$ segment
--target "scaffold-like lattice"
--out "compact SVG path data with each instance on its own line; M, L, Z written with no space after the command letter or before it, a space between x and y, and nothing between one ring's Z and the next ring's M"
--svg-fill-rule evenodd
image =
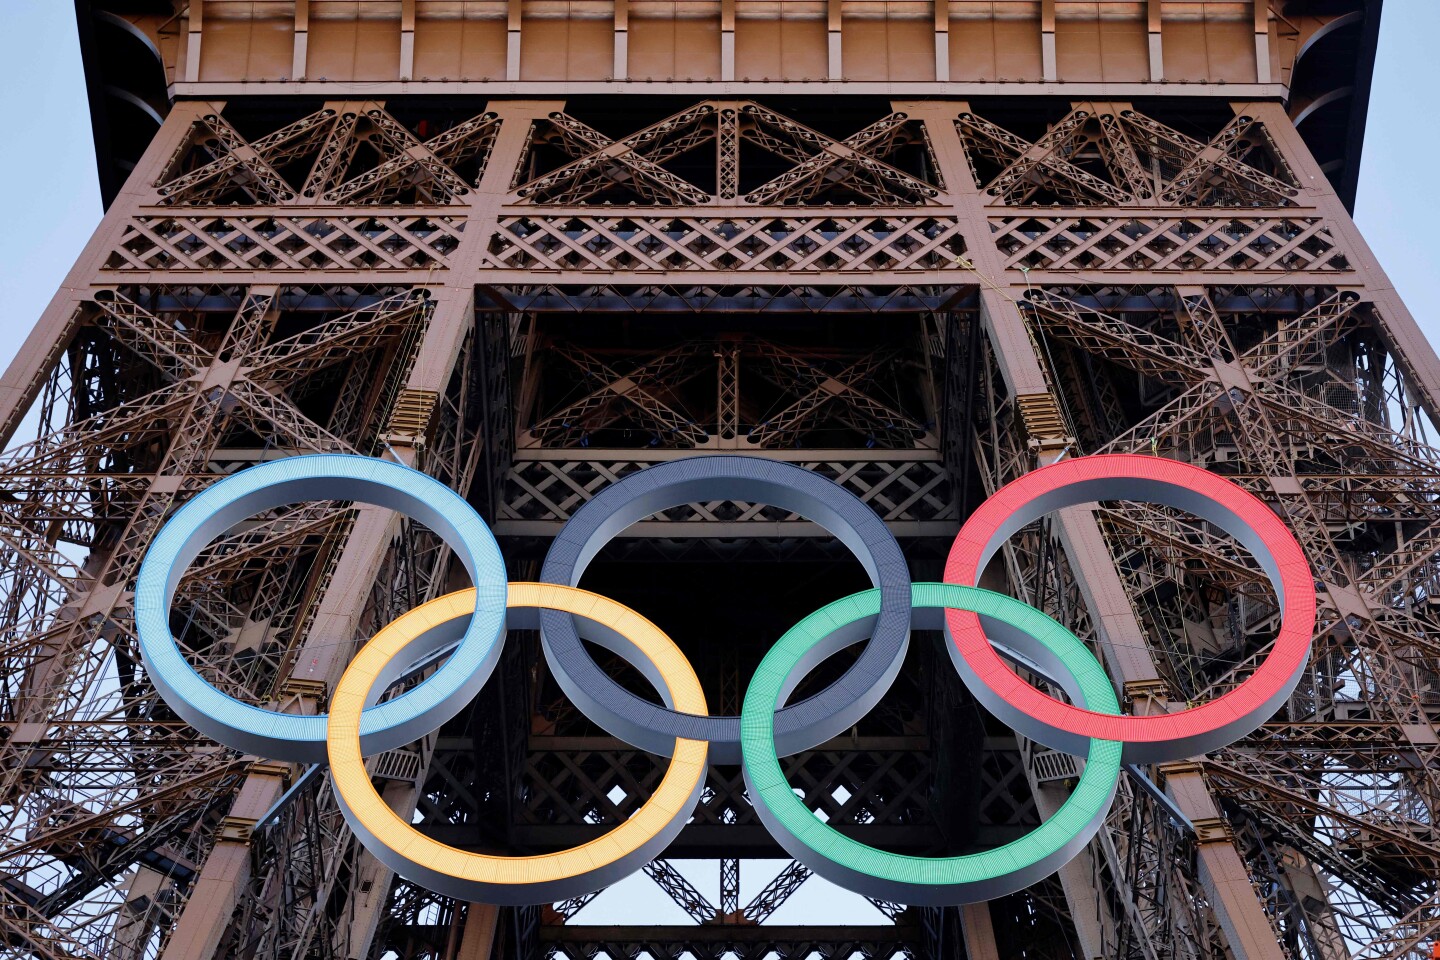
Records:
M600 21L576 4L396 2L397 87L326 78L388 13L348 14L321 0L244 5L210 1L150 25L178 93L73 272L0 386L0 957L354 960L1076 958L1127 960L1420 960L1440 933L1440 363L1369 252L1307 136L1327 105L1304 55L1355 25L1310 3L1233 3L1177 19L1170 3L691 3L606 2L605 79L539 81L530 36L580 51ZM266 460L330 450L386 457L421 469L468 497L503 541L512 579L534 579L549 541L576 511L618 478L706 451L771 457L831 478L872 508L898 536L916 579L935 579L959 523L1001 484L1063 456L1121 451L1196 463L1237 482L1275 509L1307 551L1321 606L1312 662L1292 699L1255 733L1210 756L1129 770L1097 839L1052 878L990 904L926 909L856 897L847 924L804 925L786 908L823 883L785 855L755 817L738 767L712 766L690 823L641 878L690 922L617 921L604 892L531 909L457 902L397 879L350 837L323 769L246 758L199 735L164 706L138 658L131 588L144 551L170 512L212 481ZM1131 713L1175 711L1232 690L1268 652L1280 614L1263 572L1234 540L1203 521L1167 508L1107 503L1061 512L1016 534L985 580L1059 619L1097 652ZM225 693L281 710L320 711L354 648L401 612L465 584L440 539L378 507L330 501L269 510L211 542L182 580L170 624L192 662ZM900 680L850 733L783 761L789 783L819 817L868 844L918 856L1002 846L1053 813L1079 776L1078 762L1004 730L964 692L936 635L917 633ZM586 842L633 814L661 777L661 761L604 734L568 704L529 632L514 631L483 695L435 735L372 760L384 801L430 836L467 849L525 854ZM663 625L668 611L716 607L687 647L716 712L736 713L750 672L791 616L865 585L839 544L792 512L722 499L662 510L617 537L586 576ZM1071 81L1081 27L1101 7L1134 7L1148 76ZM609 86L715 7L716 76ZM1161 50L1187 71L1197 22L1213 58L1241 49L1254 76L1168 86ZM227 63L268 56L259 22L291 30L286 73L243 90ZM781 48L816 77L744 78L775 6ZM1021 63L1031 44L1042 81L1019 80L968 52L979 24ZM748 621L726 594L766 590L775 610ZM925 87L898 81L917 57L933 69ZM421 76L446 50L455 37L455 73ZM509 74L470 76L492 54Z

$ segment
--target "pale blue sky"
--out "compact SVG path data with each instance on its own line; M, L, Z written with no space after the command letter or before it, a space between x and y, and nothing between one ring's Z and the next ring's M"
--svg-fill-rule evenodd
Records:
M8 65L9 93L0 98L0 129L5 133L0 155L0 213L7 228L0 230L0 369L7 365L89 237L101 215L87 107L71 3L56 0L5 0L0 43L0 61ZM1429 225L1440 222L1440 189L1427 185L1432 158L1440 153L1440 133L1429 114L1427 90L1433 81L1430 45L1440 33L1440 4L1430 0L1387 0L1356 215L1379 258L1431 340L1440 339L1440 313L1428 296L1429 283L1440 265L1440 245L1425 239ZM644 914L649 922L685 922L684 915L638 876L609 890L581 916L590 923ZM882 920L866 903L813 880L773 918L778 922L829 922L869 915L865 923ZM742 904L778 870L781 862L749 863L744 873ZM691 876L713 902L718 883L711 866Z

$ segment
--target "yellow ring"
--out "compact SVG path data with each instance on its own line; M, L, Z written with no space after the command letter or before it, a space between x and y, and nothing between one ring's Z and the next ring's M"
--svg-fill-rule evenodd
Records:
M634 815L605 835L575 848L537 856L497 856L460 851L425 836L391 810L376 792L360 751L359 728L362 710L383 692L382 678L395 672L391 664L403 651L415 656L412 645L439 627L451 632L475 611L474 589L453 592L409 611L386 626L361 649L345 671L330 703L327 745L332 777L342 811L365 847L400 876L446 895L463 899L509 905L551 902L593 891L618 880L660 854L688 820L698 798L707 767L708 742L678 738L665 775L652 796ZM701 715L709 714L697 675L675 643L651 622L622 604L578 588L552 584L511 582L508 586L507 608L544 608L567 612L613 630L655 665L674 710Z

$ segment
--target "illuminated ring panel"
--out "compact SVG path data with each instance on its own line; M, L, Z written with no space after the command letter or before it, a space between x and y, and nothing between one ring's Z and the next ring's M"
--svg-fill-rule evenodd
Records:
M352 455L317 455L287 458L255 466L218 481L182 506L165 524L146 553L136 582L135 614L141 654L150 679L172 709L188 723L215 740L245 752L280 760L312 762L324 761L327 717L277 713L231 698L207 682L185 659L169 629L169 611L184 571L209 541L248 516L291 503L324 499L351 500L390 508L426 525L456 553L476 586L473 615L454 655L422 685L366 713L359 734L370 753L411 743L455 714L479 692L498 658L504 637L506 576L500 550L486 525L460 495L429 476L396 463Z
M776 719L776 747L783 756L808 749L851 727L875 705L901 668L909 641L910 585L909 569L893 535L874 512L851 493L824 477L790 464L752 457L702 456L651 466L610 485L571 517L550 547L540 578L545 582L577 586L590 560L613 537L637 521L665 509L692 502L724 499L768 504L796 513L822 526L855 553L881 594L881 604L872 639L847 673L816 696L781 710ZM716 763L739 763L739 717L698 717L663 709L628 692L600 669L582 646L570 616L541 611L543 650L559 685L580 710L610 734L649 752L667 755L677 738L707 740Z
M671 744L668 770L649 800L623 823L600 838L571 849L538 856L509 857L462 852L423 835L388 807L376 792L364 764L358 729L385 688L403 673L407 665L452 643L476 607L473 589L446 595L405 613L376 634L349 665L332 698L327 747L336 794L347 821L369 851L399 875L436 892L463 900L509 905L551 902L589 893L617 881L661 854L688 821L699 799L707 768L707 743L683 738ZM534 628L528 607L562 610L587 622L586 637L616 652L655 682L664 702L673 709L704 716L707 708L697 676L675 644L649 621L615 601L570 587L551 584L513 583L508 586L513 627Z
M871 589L830 604L797 623L765 656L746 691L741 722L745 780L758 816L791 856L828 880L867 896L914 905L944 905L978 902L1006 895L1044 878L1074 857L1100 829L1115 793L1121 766L1119 743L1089 740L1086 765L1077 786L1059 810L1031 833L1004 846L975 854L938 858L913 857L885 852L855 841L818 819L786 782L774 745L775 712L813 667L832 653L867 636L880 607L879 592ZM939 628L941 608L962 609L980 617L995 640L1027 661L1039 663L1075 702L1108 715L1119 715L1119 704L1101 665L1074 635L1040 611L1003 595L967 585L916 583L912 592L915 628Z
M991 558L1013 534L1032 521L1064 507L1104 500L1158 503L1202 517L1232 535L1254 556L1267 575L1282 607L1282 624L1270 653L1251 676L1223 697L1177 713L1143 716L1112 716L1056 701L1028 684L1007 668L988 642L981 624L974 613L952 610L945 615L947 631L959 654L955 662L967 687L997 717L1027 737L1072 754L1084 754L1088 737L1124 741L1124 762L1145 763L1187 758L1227 745L1258 727L1285 703L1307 665L1316 618L1314 582L1305 555L1285 524L1261 501L1238 486L1199 467L1153 456L1101 455L1060 461L1014 480L985 501L965 523L952 546L943 577L946 582L973 586Z

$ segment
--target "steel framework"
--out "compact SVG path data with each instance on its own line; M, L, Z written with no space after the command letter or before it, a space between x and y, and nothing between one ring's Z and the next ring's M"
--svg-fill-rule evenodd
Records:
M0 386L0 956L75 958L935 958L1069 957L1126 960L1421 958L1440 937L1440 446L1440 365L1349 218L1379 2L1096 0L466 0L79 2L107 216ZM991 904L941 910L882 903L849 926L772 923L810 873L793 861L753 896L741 895L751 861L783 856L750 809L738 769L714 766L692 821L646 875L694 921L688 926L595 923L594 896L523 910L454 902L397 880L349 837L322 770L239 757L190 730L156 696L137 657L130 592L139 558L170 510L208 482L260 461L318 450L398 458L462 491L492 523L517 578L534 577L549 540L576 509L617 478L677 456L715 450L785 459L838 481L892 525L918 579L935 577L951 536L980 499L1008 480L1063 455L1124 451L1192 461L1231 477L1273 506L1305 545L1322 600L1312 668L1283 712L1230 749L1129 775L1101 835L1056 877ZM370 506L320 502L268 512L216 539L183 580L171 624L198 666L227 693L287 710L320 710L355 645L406 608L461 585L446 548L425 530ZM1171 711L1229 690L1266 654L1278 614L1261 572L1231 539L1196 519L1155 507L1071 508L1020 533L988 575L992 584L1049 611L1094 647L1133 712ZM538 851L586 841L635 810L661 775L656 760L600 733L558 691L531 636L516 632L482 697L435 736L373 760L384 799L435 837L474 850ZM920 854L995 846L1024 833L1063 802L1077 763L1000 728L964 693L933 636L915 645L896 689L851 733L786 761L788 778L818 814L876 846ZM585 581L657 619L713 602L713 624L683 636L716 709L734 713L759 653L800 615L865 583L824 531L773 507L718 500L666 510L634 526L604 552ZM775 595L774 609L748 619L722 599L740 588ZM694 860L719 873L718 899L702 893Z

